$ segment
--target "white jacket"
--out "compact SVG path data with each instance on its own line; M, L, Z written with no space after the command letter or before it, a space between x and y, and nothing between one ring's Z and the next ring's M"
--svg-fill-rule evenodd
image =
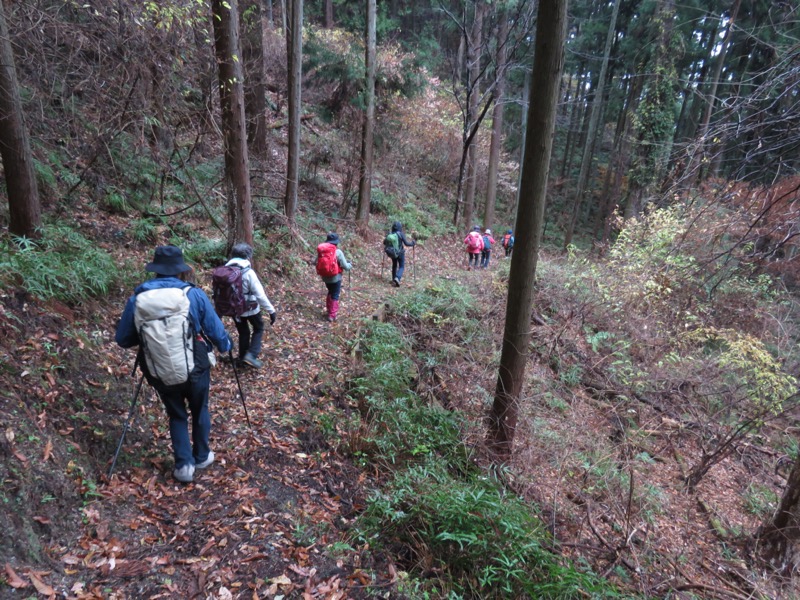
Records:
M240 266L243 270L242 277L243 289L246 301L256 301L258 305L253 309L243 312L241 317L247 317L257 314L263 307L267 313L271 314L276 311L267 296L263 287L257 275L248 260L240 258L233 258L226 263L226 266Z

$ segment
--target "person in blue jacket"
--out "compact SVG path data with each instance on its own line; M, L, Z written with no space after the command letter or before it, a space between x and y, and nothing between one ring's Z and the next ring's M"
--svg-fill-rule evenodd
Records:
M209 348L203 338L208 339L222 353L227 353L231 348L231 340L206 294L200 289L178 277L192 269L184 261L181 249L173 245L156 247L153 260L145 266L145 270L155 274L155 278L138 285L126 304L116 330L115 340L118 345L124 348L139 346L137 361L150 385L156 390L164 405L169 418L169 427L175 462L173 475L178 481L187 483L192 481L195 470L207 467L214 461L214 453L210 450L209 437L211 423L208 402L210 382L210 369ZM194 336L194 366L186 382L174 385L166 385L148 371L134 318L137 295L142 292L163 288L176 288L183 289L188 287L187 297L189 301L189 316ZM189 412L192 419L191 442L188 424Z

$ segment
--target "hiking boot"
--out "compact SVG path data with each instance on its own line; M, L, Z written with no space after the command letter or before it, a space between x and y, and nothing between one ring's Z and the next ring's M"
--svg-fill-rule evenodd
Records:
M213 451L210 451L206 460L195 464L195 469L202 469L207 467L213 463L215 458Z
M242 359L244 363L254 368L258 369L263 366L263 362L248 352Z
M400 282L398 278L396 276L392 281L394 286L397 287L401 286L400 285Z
M188 464L180 468L176 468L173 472L174 478L180 482L184 483L188 483L193 481L193 477L195 469L195 466Z

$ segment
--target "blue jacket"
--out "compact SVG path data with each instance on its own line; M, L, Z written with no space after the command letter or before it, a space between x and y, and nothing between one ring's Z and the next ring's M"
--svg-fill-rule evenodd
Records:
M227 353L231 348L231 341L222 322L216 313L210 301L202 289L194 287L187 293L190 303L189 313L195 332L205 334L221 353ZM141 284L135 288L134 293L128 300L116 329L115 339L117 344L124 348L129 348L139 345L140 341L134 320L135 300L137 294L149 290L167 288L183 288L191 285L175 277L158 277Z

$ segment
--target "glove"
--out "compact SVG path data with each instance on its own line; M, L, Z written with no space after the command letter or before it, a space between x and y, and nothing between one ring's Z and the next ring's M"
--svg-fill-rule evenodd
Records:
M276 312L272 312L269 316L270 316L270 324L273 326L276 320Z

